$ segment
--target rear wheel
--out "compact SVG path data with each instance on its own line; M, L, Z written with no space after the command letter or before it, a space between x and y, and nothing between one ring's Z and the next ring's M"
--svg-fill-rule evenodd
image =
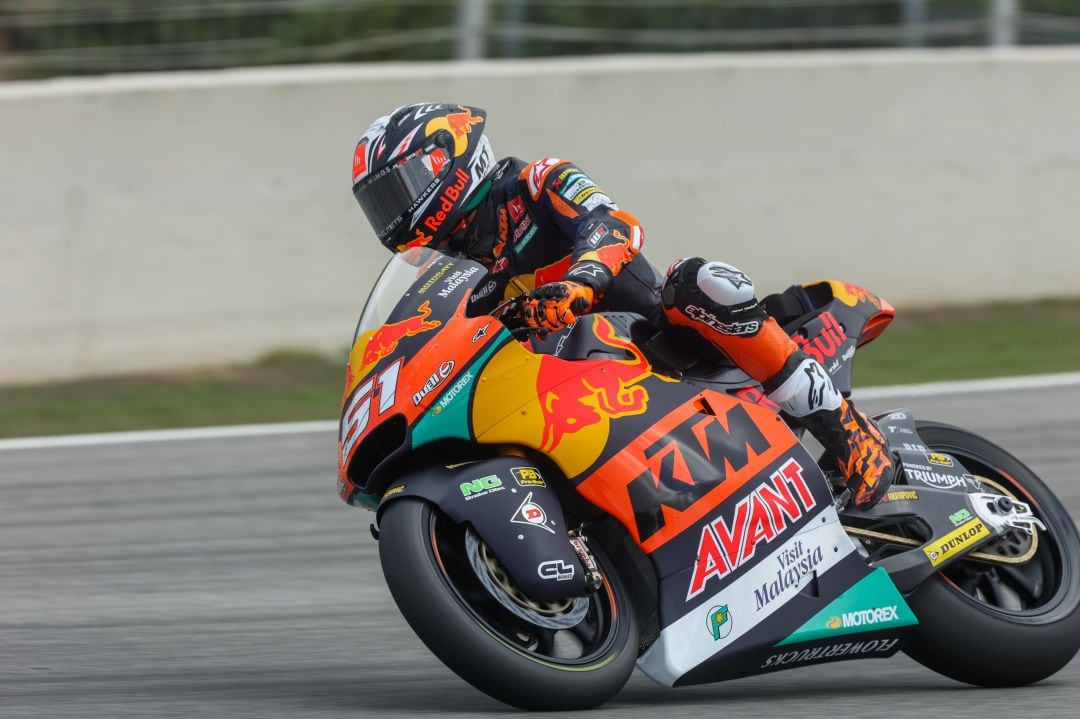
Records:
M1036 554L1020 565L991 564L972 560L956 562L925 583L907 600L921 623L905 652L928 668L957 680L981 686L1017 686L1038 682L1063 668L1080 649L1080 536L1066 509L1038 477L1015 457L978 435L953 426L930 422L916 423L921 440L933 450L952 454L974 475L985 477L1022 501L1029 503L1035 515L1046 524L1048 532L1039 532Z
M560 710L593 708L610 699L622 688L633 670L638 642L636 622L624 590L610 562L595 542L590 545L604 579L602 586L590 595L553 602L538 602L529 598L513 583L490 548L467 526L456 524L431 503L405 497L386 507L380 520L380 558L386 580L397 605L417 635L444 664L476 688L501 701L523 709Z

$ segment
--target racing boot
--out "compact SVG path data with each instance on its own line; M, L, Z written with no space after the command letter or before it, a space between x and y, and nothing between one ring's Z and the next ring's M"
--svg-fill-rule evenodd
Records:
M798 350L791 356L777 375L762 383L768 396L810 433L836 462L852 495L852 502L856 508L867 509L875 505L885 495L895 476L895 470L885 439L876 425L839 393L828 375L817 361Z
M810 432L837 462L857 508L870 508L882 498L892 481L895 471L884 438L874 424L842 397L821 365L802 351L756 300L754 285L748 276L733 266L720 262L707 262L701 258L685 258L675 262L668 270L661 293L665 317L671 324L690 328L726 355L751 377L762 384L770 399Z

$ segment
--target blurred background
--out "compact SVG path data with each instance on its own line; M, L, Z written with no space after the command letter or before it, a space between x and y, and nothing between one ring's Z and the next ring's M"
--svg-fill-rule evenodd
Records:
M1076 320L1080 167L1080 1L1057 0L0 0L0 434L334 416L343 355L368 290L387 258L349 194L347 165L356 139L373 118L399 105L420 101L464 102L488 109L487 133L499 155L571 157L646 224L648 257L660 267L688 253L723 259L749 271L764 293L831 276L868 286L902 309L893 350L862 362L860 384L1070 369L1080 365L1080 350L1054 340ZM1020 353L1001 349L1029 344L1027 336L998 338L1001 313L984 305L1049 300L1054 308L1020 311L1014 321L1038 341ZM961 325L930 326L943 306L975 307ZM966 345L929 353L920 349L967 334ZM921 310L924 335L897 335ZM169 382L180 383L173 399L155 396Z
M788 50L889 47L934 47L1068 44L1080 41L1080 3L1069 0L441 0L6 0L0 13L0 47L5 78L14 79L121 72L198 69L302 63L540 57L621 53Z

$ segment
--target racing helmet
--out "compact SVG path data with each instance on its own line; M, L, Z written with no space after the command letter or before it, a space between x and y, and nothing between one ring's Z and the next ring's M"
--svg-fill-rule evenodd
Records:
M404 106L375 120L362 136L355 149L352 170L353 194L382 244L393 252L422 245L445 249L465 210L476 204L474 196L495 163L489 140L483 134L486 111L463 105L422 103Z

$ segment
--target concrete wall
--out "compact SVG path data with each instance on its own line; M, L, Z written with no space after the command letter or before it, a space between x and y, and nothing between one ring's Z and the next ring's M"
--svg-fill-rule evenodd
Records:
M657 265L691 252L724 259L746 269L765 292L796 282L834 276L874 288L899 307L1080 293L1080 50L1019 50L604 58L502 63L347 66L122 77L0 85L0 382L19 382L139 370L187 367L247 359L271 348L303 346L331 349L346 345L368 289L386 258L349 194L349 166L354 141L372 118L397 105L420 100L468 102L487 108L495 152L529 158L551 154L574 159L647 226L646 252Z

